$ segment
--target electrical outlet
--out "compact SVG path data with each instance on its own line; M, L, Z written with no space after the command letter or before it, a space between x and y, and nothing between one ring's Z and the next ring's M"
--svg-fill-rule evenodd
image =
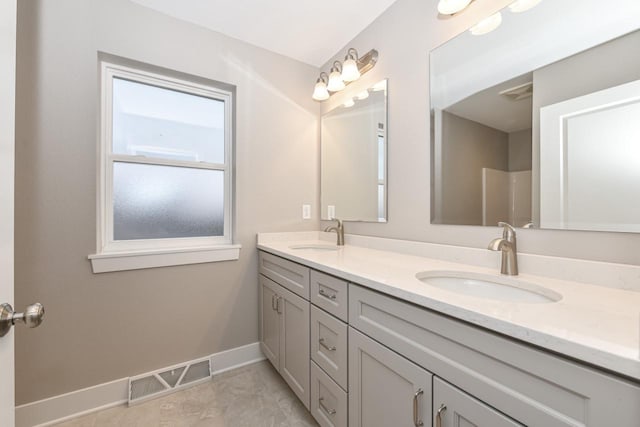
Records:
M302 218L305 219L311 219L311 205L307 204L303 204L302 207Z
M335 217L335 206L333 205L328 205L328 209L327 213L328 217L329 220L333 220Z

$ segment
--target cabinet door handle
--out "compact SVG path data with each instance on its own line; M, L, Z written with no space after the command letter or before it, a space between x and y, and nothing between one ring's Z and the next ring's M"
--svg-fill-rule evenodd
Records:
M418 389L418 391L414 394L413 401L413 418L414 426L419 427L424 425L423 421L419 419L418 408L418 398L424 393L422 389Z
M330 351L335 351L336 349L336 347L335 346L331 346L327 345L324 338L320 338L319 340L319 344L327 350Z
M282 297L278 297L276 300L276 312L277 310L278 314L282 314L281 307L281 306L280 302L282 301Z
M277 310L276 301L275 302L276 296L274 293L272 296L272 310Z
M319 399L319 404L320 408L330 415L332 415L336 414L337 411L334 409L328 409L324 404L324 399L325 398L321 397Z
M441 405L437 412L436 417L436 427L442 427L442 416L445 411L446 411L447 407L443 404L441 404Z
M320 295L326 298L331 300L335 300L336 299L336 295L334 294L329 294L327 293L322 289L319 290L319 295Z

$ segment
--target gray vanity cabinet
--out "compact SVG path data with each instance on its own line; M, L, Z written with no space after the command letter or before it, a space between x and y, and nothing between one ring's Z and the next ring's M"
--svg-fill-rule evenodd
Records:
M284 286L262 274L259 275L260 291L260 342L262 351L305 406L309 409L310 395L310 302L297 294L306 294L308 299L309 279L309 269L272 255L260 253L261 265L266 264L266 269L261 266L261 274L265 271L270 272L269 276L279 280L283 277L288 277ZM296 293L291 291L292 286ZM263 260L268 260L265 264ZM306 276L306 285L304 281Z
M349 427L377 427L430 425L432 414L432 374L422 368L376 342L354 329L349 327Z
M310 394L310 352L309 348L310 336L310 303L285 289L281 289L281 298L280 315L281 319L280 336L280 373L286 382L309 410Z
M433 427L524 427L523 425L513 420L451 385L434 376L433 383Z
M280 359L279 361L280 349L280 316L277 310L278 288L280 287L276 283L262 276L259 277L260 287L260 327L261 349L264 354L276 369L279 369Z

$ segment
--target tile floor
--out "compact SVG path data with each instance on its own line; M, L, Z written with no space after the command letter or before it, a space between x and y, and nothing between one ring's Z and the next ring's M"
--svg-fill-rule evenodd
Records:
M318 426L306 409L267 360L249 366L215 376L212 381L160 398L131 407L121 406L101 411L57 425L57 427L100 427L104 426L123 427L166 427L199 426L224 427L307 427Z

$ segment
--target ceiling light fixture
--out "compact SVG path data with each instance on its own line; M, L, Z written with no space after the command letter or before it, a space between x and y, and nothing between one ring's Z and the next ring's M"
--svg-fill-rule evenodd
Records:
M440 14L445 15L452 15L457 13L465 9L474 0L440 0L437 7Z
M495 30L501 25L502 21L502 16L501 12L497 12L497 13L488 17L478 23L469 30L472 34L477 36L487 34Z
M312 97L314 100L321 101L327 100L333 93L343 90L345 86L358 79L364 74L374 67L378 59L378 51L374 49L371 50L361 57L359 57L356 49L349 48L345 57L344 64L337 60L333 62L330 72L328 76L325 72L321 72L319 77L315 85Z
M531 9L539 4L542 0L517 0L510 5L509 6L510 10L515 13L519 13L524 12Z
M330 96L328 91L327 86L328 77L326 73L322 72L317 80L313 93L312 98L318 101L323 101L329 99Z

